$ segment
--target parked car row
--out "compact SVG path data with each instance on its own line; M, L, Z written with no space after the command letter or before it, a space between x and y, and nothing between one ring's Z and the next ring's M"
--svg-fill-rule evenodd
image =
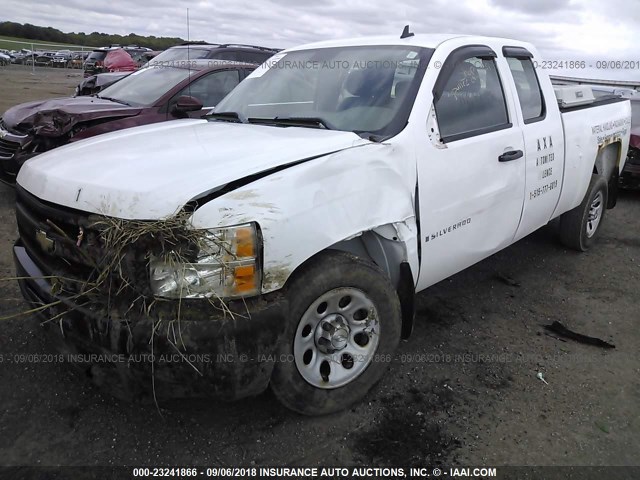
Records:
M0 51L0 64L3 60L3 55L8 57L8 63L65 68L85 68L86 65L90 70L104 60L105 53L112 50L126 51L132 63L136 68L146 63L157 53L145 47L131 46L124 47L116 46L111 46L92 50L74 51L67 49L55 51L32 51L24 49L19 51Z
M89 52L65 50L53 51L32 51L24 49L19 51L10 51L4 50L0 51L0 64L19 64L51 67L72 68L82 68L84 60L89 54Z

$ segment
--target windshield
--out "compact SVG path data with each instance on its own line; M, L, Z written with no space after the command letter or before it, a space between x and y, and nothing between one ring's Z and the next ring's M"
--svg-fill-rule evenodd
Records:
M189 76L190 72L188 69L165 67L149 67L132 73L121 80L106 88L100 92L99 97L111 99L117 102L133 106L151 106L161 97L171 89Z
M275 120L273 125L282 125L286 119L295 119L297 125L310 126L355 132L364 136L379 135L383 137L393 136L404 128L424 72L433 50L419 47L407 46L373 46L369 47L345 47L304 50L278 54L268 60L236 88L216 107L215 112L220 114L235 112L241 120L269 124L268 119Z
M205 59L210 50L194 47L187 48L171 48L159 54L149 61L148 65L178 66L182 63L186 63L189 60Z

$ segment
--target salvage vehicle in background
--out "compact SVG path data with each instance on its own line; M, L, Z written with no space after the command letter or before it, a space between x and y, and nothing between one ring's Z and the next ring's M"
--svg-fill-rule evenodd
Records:
M34 53L27 49L21 49L16 53L15 58L15 63L18 64L26 64L28 59L32 57Z
M69 63L68 67L70 68L79 69L83 68L84 63L90 52L80 51L82 52L73 52L72 57Z
M591 247L616 193L608 189L623 166L629 144L630 102L620 98L594 100L590 87L553 87L533 45L515 40L473 36L412 35L406 27L401 37L380 37L323 42L282 51L257 69L217 106L211 118L150 125L113 133L57 149L25 163L17 179L17 221L20 237L13 250L22 295L36 307L50 334L62 351L179 356L177 362L100 362L90 366L86 373L113 392L153 388L154 398L204 393L228 400L254 395L270 387L285 406L305 414L324 414L346 408L363 397L385 372L400 340L412 331L416 293L489 256L559 217L560 241L579 251ZM98 290L87 291L77 286L89 284Z
M80 96L95 95L105 88L124 78L132 72L110 72L108 73L103 73L86 77L76 86L74 96Z
M244 44L216 44L186 43L184 44L172 47L164 51L149 61L148 65L162 65L166 66L193 60L222 60L254 64L258 65L261 64L269 58L280 51L280 49Z
M206 114L244 78L255 66L221 61L217 66L210 67L206 63L192 64L191 68L179 67L151 67L139 70L93 97L61 98L26 103L11 108L5 112L0 120L0 180L9 184L15 183L15 178L21 166L26 160L58 146L115 130L186 117L200 117Z
M154 55L144 66L188 66L189 62L210 60L212 66L219 61L231 61L259 65L281 50L264 47L239 44L186 44L172 47L160 53L150 52L143 52L144 56ZM96 93L129 74L129 72L112 72L86 76L76 89L75 95L91 95Z
M127 49L117 46L111 46L109 47L95 49L89 54L83 65L84 71L84 77L106 72L131 72L137 70L139 65L135 62Z
M68 50L61 50L56 52L54 56L52 57L51 62L51 66L61 68L67 68L69 63L73 57L72 51Z
M34 52L33 56L27 57L26 64L29 65L35 64L35 66L50 66L53 58L56 52Z
M5 65L12 63L16 63L16 56L17 52L4 49L0 49L0 64Z

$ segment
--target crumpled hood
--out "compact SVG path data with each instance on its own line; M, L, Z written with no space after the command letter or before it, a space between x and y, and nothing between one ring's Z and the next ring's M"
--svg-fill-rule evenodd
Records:
M38 135L56 137L69 132L75 124L89 120L112 117L121 117L137 115L143 108L132 107L96 97L63 97L47 100L24 103L13 107L6 111L2 117L6 128L13 131L25 133L29 132Z
M42 200L88 212L128 219L160 219L174 214L192 199L236 180L308 158L323 155L370 142L353 133L298 127L278 127L185 119L132 128L97 136L46 152L26 162L18 174L17 183L29 192Z

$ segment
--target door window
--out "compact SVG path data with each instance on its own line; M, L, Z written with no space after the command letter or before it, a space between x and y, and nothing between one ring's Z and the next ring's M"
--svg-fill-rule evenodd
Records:
M543 119L545 114L543 98L539 82L532 62L530 58L518 58L508 57L507 61L513 77L515 84L520 105L525 123L530 123L534 121Z
M197 79L190 86L186 87L174 97L174 101L180 96L191 96L201 101L204 107L214 107L240 82L238 70L224 70L218 71Z
M467 57L457 61L444 85L442 92L436 99L434 103L441 138L444 142L448 142L510 127L504 93L495 62L493 58Z

